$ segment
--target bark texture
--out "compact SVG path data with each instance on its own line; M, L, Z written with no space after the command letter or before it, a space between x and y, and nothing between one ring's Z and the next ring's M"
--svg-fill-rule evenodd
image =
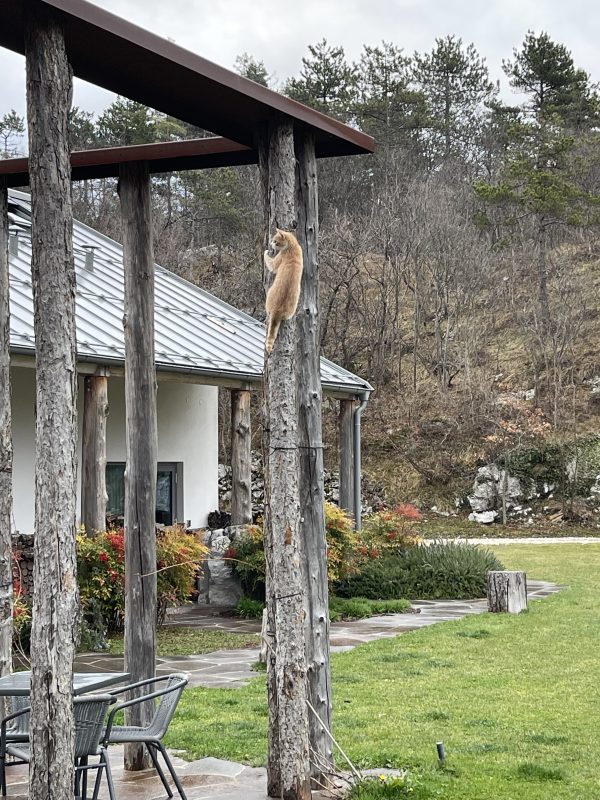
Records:
M320 339L318 241L318 184L314 137L300 134L296 141L297 173L297 237L302 248L304 264L296 329L296 339L298 366L298 415L300 523L306 603L305 634L309 700L317 715L309 708L309 732L311 752L311 775L317 780L314 789L324 782L324 776L332 772L333 758L331 740L324 728L331 731L332 699L330 665L327 548L325 532L323 448L322 437L322 399L320 369Z
M13 606L12 579L12 430L11 405L9 286L8 250L8 212L7 189L4 181L0 177L0 676L9 673L12 667L12 610Z
M527 582L525 573L516 571L489 571L488 576L488 607L490 612L519 613L527 608Z
M269 724L268 795L293 800L310 798L310 776L306 664L304 626L305 613L300 541L297 384L295 318L282 323L272 352L265 355L264 382L264 417L265 509L265 549L267 568L267 592L268 624L272 647L268 660ZM295 161L292 124L283 123L271 128L260 150L268 233L276 227L292 231L295 226ZM266 277L265 290L270 284Z
M353 493L354 489L353 472L353 452L354 448L353 435L353 414L355 406L355 401L343 398L340 402L339 419L339 460L340 482L340 507L349 513L354 515L353 506Z
M251 392L246 390L231 390L231 451L232 485L231 511L232 525L242 525L252 522L251 473Z
M73 796L73 734L72 675L78 620L75 539L76 495L76 358L75 335L75 274L72 244L72 216L68 124L72 82L62 28L50 9L40 2L27 3L25 44L27 83L27 108L32 206L32 274L36 352L36 419L34 581L31 644L31 742L30 800L70 800Z
M108 377L101 375L91 375L84 378L84 399L82 441L81 491L82 505L82 522L88 535L93 536L106 529L106 506L107 502L106 477L106 431L108 411Z
M125 504L125 581L126 593L125 616L125 667L133 682L154 676L157 591L156 562L156 526L155 522L157 450L156 383L154 349L154 268L150 184L147 162L121 166L119 186L122 212L125 281L125 354L126 440ZM125 769L140 770L150 765L143 746L131 744L125 746ZM146 725L152 713L152 704L135 705L127 714L125 723L133 725Z

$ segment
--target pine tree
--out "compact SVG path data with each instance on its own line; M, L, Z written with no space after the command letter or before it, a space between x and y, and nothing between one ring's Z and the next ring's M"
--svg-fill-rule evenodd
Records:
M325 38L315 45L309 45L310 57L302 59L302 67L299 78L290 78L285 87L285 94L292 98L323 112L347 121L353 116L356 103L357 91L357 69L347 61L343 47L330 46Z
M269 87L270 77L263 60L257 60L249 54L245 52L235 58L234 68L240 75L266 87Z
M17 114L14 109L0 117L0 138L2 141L2 150L0 157L5 158L9 158L18 154L18 143L25 131L25 119Z

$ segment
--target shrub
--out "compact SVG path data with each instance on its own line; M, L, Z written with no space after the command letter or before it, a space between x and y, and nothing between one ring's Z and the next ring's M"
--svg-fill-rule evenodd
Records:
M486 596L487 571L502 569L501 563L491 551L465 543L435 541L428 545L422 544L402 550L398 549L385 551L378 559L364 563L359 574L340 582L336 588L338 595L346 597L363 597L375 599L388 599L405 597L424 599L465 599Z
M351 518L343 511L333 504L325 503L325 509L328 569L328 577L331 584L357 573L368 552L360 536L355 532ZM265 600L265 564L262 529L256 525L246 527L246 532L239 537L235 544L225 552L224 557L230 560L234 573L239 577L245 594L254 599Z
M124 588L125 572L124 560L125 546L123 528L102 533L93 538L81 533L77 536L78 579L83 616L88 629L97 630L100 624L110 632L122 631L124 620L125 596ZM189 597L200 562L208 550L191 535L185 533L178 528L166 528L157 535L157 622L162 625L168 604L180 604Z
M413 525L420 520L422 516L420 511L412 504L402 504L391 510L382 511L366 516L363 521L363 526L360 534L366 547L373 553L392 548L403 548L415 546L420 540Z
M342 598L332 596L329 603L330 619L333 623L334 621L360 619L375 615L397 613L402 613L410 609L411 605L409 601L404 599L384 600L373 600L362 597Z
M236 609L240 617L247 619L253 619L262 618L263 610L265 606L263 602L246 597L242 597L238 603Z

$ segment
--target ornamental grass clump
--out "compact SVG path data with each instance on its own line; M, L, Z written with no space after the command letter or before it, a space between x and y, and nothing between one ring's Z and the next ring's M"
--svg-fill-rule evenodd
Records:
M427 544L421 543L405 549L390 549L377 559L365 563L358 574L336 584L336 593L343 597L363 597L373 599L409 598L414 599L470 599L486 596L487 571L504 569L501 563L492 551L465 543L438 540Z

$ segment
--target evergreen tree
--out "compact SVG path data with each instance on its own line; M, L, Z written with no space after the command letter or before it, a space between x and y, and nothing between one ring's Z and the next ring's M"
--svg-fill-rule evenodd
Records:
M157 116L153 110L144 105L128 99L119 97L99 116L97 127L99 140L106 145L133 145L153 142L157 140Z
M17 114L14 109L0 117L0 138L2 141L2 150L0 157L5 158L9 158L18 154L18 143L25 131L25 119Z
M73 107L69 115L69 134L70 146L72 150L81 150L90 149L98 146L99 139L98 134L92 113L83 111L78 107Z
M257 60L252 56L245 52L235 58L234 68L240 75L266 87L269 87L270 77L263 60Z
M462 41L454 36L436 39L434 49L426 55L414 54L412 74L417 87L424 93L427 100L430 118L431 154L433 163L440 158L445 160L453 155L468 156L480 126L484 104L495 96L496 88L490 80L485 60L479 56L473 44L464 47Z
M355 66L348 63L343 47L330 46L324 38L315 45L309 45L310 57L302 59L302 67L299 78L290 78L285 87L285 94L292 98L323 112L347 121L353 116L356 103L357 91L357 71Z

